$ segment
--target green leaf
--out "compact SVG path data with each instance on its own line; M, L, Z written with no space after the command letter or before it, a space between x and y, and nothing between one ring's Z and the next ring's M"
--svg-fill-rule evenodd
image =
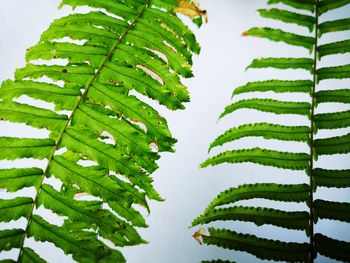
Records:
M180 39L188 46L190 50L196 54L199 54L200 50L200 47L192 31L183 23L181 19L174 15L170 13L166 14L157 8L150 8L145 11L144 18L150 20L152 19L154 23L159 24L162 26L165 25L169 32L175 34ZM160 0L154 0L153 3L158 6L164 5L165 1ZM177 8L179 3L174 1L174 6L171 8Z
M318 218L336 220L348 222L350 222L350 203L334 202L316 199L313 204L315 217L317 220Z
M27 51L26 56L26 61L29 62L33 60L39 59L50 60L58 58L65 59L69 59L70 63L74 64L78 64L85 63L87 60L94 67L99 67L100 61L104 59L104 57L108 55L108 51L104 48L100 47L96 47L84 45L79 45L71 43L51 42L46 41L38 44Z
M61 80L66 82L73 86L77 86L82 88L84 87L83 83L86 83L92 77L94 73L93 69L87 66L82 66L82 65L78 67L74 66L59 66L53 65L49 66L45 65L41 65L27 64L24 68L16 70L15 76L16 80L23 80L24 78L37 79L41 78L41 77L45 76L55 81Z
M4 100L10 100L15 98L19 98L20 96L25 95L29 96L35 99L42 100L48 102L52 102L56 105L55 110L69 110L73 108L76 103L78 96L82 94L80 92L78 89L62 88L53 84L42 83L38 82L28 81L15 81L7 80L2 83L0 90L0 97Z
M124 205L117 202L108 202L109 206L117 213L135 226L140 227L148 227L143 217L140 213L140 212L133 208L134 207Z
M30 158L41 159L48 158L53 149L54 145L55 145L55 141L50 139L34 139L20 138L4 137L0 137L0 160L13 160L21 158Z
M254 61L246 68L267 68L288 69L303 69L307 70L311 72L313 69L313 59L305 58L259 58L259 59L252 60Z
M108 1L98 2L91 0L64 0L61 5L71 5L72 7L81 6L88 6L96 8L103 8L112 13L126 19L131 18L133 18L136 14L137 16L137 10L135 10L131 7L129 5L125 5L119 2L114 2L107 0ZM135 7L140 7L140 6L145 3L136 2Z
M314 238L315 242L315 250L322 255L323 255L330 258L343 261L350 261L350 253L349 255L350 242L341 241L334 239L328 237L321 234L317 233Z
M28 235L38 241L46 242L47 241L52 242L56 246L62 249L67 254L72 254L73 258L78 261L91 262L95 262L100 260L104 262L112 262L112 253L111 249L105 246L102 242L97 240L96 234L92 232L82 231L71 230L53 225L47 222L38 215L33 215L31 223L28 230ZM120 253L118 255L115 249L113 252L114 261L125 262L125 260Z
M346 104L350 103L350 89L339 89L335 90L324 90L316 92L315 96L317 104L332 102L344 103Z
M229 129L223 134L218 137L210 144L209 151L213 148L225 144L225 143L234 141L244 137L262 137L266 139L273 139L291 141L303 141L305 142L309 140L309 133L310 129L306 126L285 126L276 124L266 123L256 123L254 124L248 124L242 125L238 127Z
M60 131L67 121L67 116L63 115L57 114L49 110L39 108L27 105L14 102L2 102L0 105L0 118L11 122L24 123L30 126L37 128L46 128L52 131Z
M348 127L350 126L350 111L344 111L342 112L327 113L319 114L315 114L314 118L316 125L317 129L334 129Z
M237 101L226 107L224 112L220 115L220 119L221 118L239 109L253 109L264 112L269 112L277 114L293 114L309 116L310 112L310 104L305 102L288 102L271 99L258 99L252 98L254 99L248 99Z
M340 0L336 1L330 0L323 0L319 2L318 12L319 10L320 14L323 14L327 12L344 6L350 4L350 1L348 0Z
M79 153L89 157L89 159L98 162L103 167L117 173L121 173L130 180L133 184L138 186L146 192L149 198L156 200L161 200L158 193L154 189L152 185L152 180L146 172L140 168L138 164L134 162L131 155L125 153L119 149L114 147L111 145L96 140L96 134L94 134L85 129L84 130L80 130L72 128L68 128L65 133L62 139L62 145L67 147L71 151Z
M104 86L100 84L95 83L89 91L88 96L92 101L98 101L102 104L106 104L110 106L115 111L120 113L126 119L130 119L136 122L141 123L146 126L147 130L146 133L152 136L152 137L159 146L161 151L167 151L171 150L173 145L176 141L176 140L172 138L168 128L166 120L162 117L151 107L134 96L127 96L123 94L118 93L114 90ZM143 109L141 111L138 109Z
M12 229L10 230L0 230L0 252L3 251L7 251L12 249L13 248L18 248L22 245L22 241L24 237L24 230L20 229Z
M269 4L277 4L281 3L292 7L297 9L301 9L313 12L315 11L315 4L314 0L269 0L268 3Z
M328 187L332 187L341 188L350 187L350 170L330 170L318 168L316 168L313 172L314 179L315 183L317 186Z
M39 255L35 253L33 249L25 247L26 248L23 248L22 254L20 256L19 261L25 263L25 262L32 263L45 263L46 261L42 259Z
M341 41L327 44L321 45L317 47L317 53L319 58L321 58L328 55L341 54L347 53L350 52L350 40L343 40L345 41Z
M1 189L5 189L10 192L14 192L19 190L25 187L29 187L33 186L37 188L39 185L43 176L43 172L41 169L37 168L15 168L13 169L0 169L0 187Z
M322 68L317 70L317 77L318 81L329 79L339 79L350 78L350 64L348 65L339 66L333 67L328 67Z
M224 152L205 161L201 166L203 168L211 165L212 166L224 163L238 163L249 162L267 166L271 166L279 168L295 170L303 170L308 168L309 160L308 154L302 153L296 153L282 152L271 150L256 148L248 149L229 151Z
M222 229L209 228L210 236L203 235L203 243L209 245L215 245L224 248L237 250L247 252L256 256L261 259L274 260L276 261L281 260L290 262L301 261L306 261L308 257L308 253L309 247L307 243L284 242L262 238L257 237L253 235L243 234L238 233L230 230Z
M343 19L328 21L324 22L319 25L319 31L320 35L322 35L326 33L334 32L345 31L350 29L350 19L346 18L348 19Z
M321 155L343 154L350 152L350 133L345 135L323 139L317 139L314 141L314 145L316 154Z
M236 88L233 92L232 96L243 93L250 92L261 92L272 91L277 93L292 92L297 92L310 93L311 91L312 85L312 81L308 80L287 81L279 80L269 80L265 81L249 82L247 84Z
M262 198L263 199L288 202L306 202L308 199L309 186L305 184L285 185L269 183L259 183L257 184L245 184L241 185L236 188L230 188L226 190L221 193L211 202L206 211L208 211L216 207L228 204L237 202L242 200Z
M48 170L48 175L53 175L68 185L78 185L81 190L94 196L99 197L106 201L131 200L148 208L148 206L143 194L131 187L131 188L126 189L124 184L118 181L117 179L113 180L111 176L108 176L108 170L101 167L84 167L76 164L68 160L61 156L55 156Z
M244 36L251 36L264 38L277 42L283 42L289 45L298 46L303 47L309 50L310 54L314 48L314 44L315 40L313 37L304 36L291 33L283 31L279 29L275 29L263 27L259 28L253 28L243 33Z
M109 133L113 136L115 142L115 146L123 150L127 153L134 156L135 161L144 167L147 171L153 171L158 168L155 162L159 157L157 153L153 153L149 145L152 143L152 139L145 135L143 131L137 130L126 121L122 120L113 119L99 111L105 109L86 104L87 105L82 104L77 110L72 121L72 125L78 124L83 125L87 128L100 134L105 131Z
M218 221L237 220L247 222L252 222L259 226L266 224L270 224L272 225L290 229L304 230L308 229L309 215L307 212L288 212L280 210L268 208L256 207L232 206L234 207L225 208L211 209L195 219L192 223L192 227L193 226L201 224L207 224L214 221Z
M70 128L65 131L66 132L62 139L62 145L67 147L70 150L74 152L84 153L91 160L93 160L101 164L103 167L113 171L123 173L125 176L130 177L143 174L138 170L138 166L131 161L131 157L123 153L120 149L116 148L111 145L98 141L91 135L87 129L81 130Z
M131 90L133 89L142 94L156 100L163 105L167 106L168 108L173 110L178 109L183 109L184 107L182 103L188 101L187 97L183 100L185 98L173 94L170 90L165 89L159 82L147 74L143 70L136 68L131 68L114 63L108 63L100 74L98 81L104 84L118 83L122 83L125 87Z
M308 28L310 32L312 32L314 28L316 22L314 17L284 10L276 9L277 8L274 8L270 9L259 9L258 11L260 15L261 16L265 18L269 18L281 21L286 23L290 23L294 24Z
M88 44L98 46L112 46L116 37L120 37L121 33L115 34L117 33L106 30L100 29L92 25L88 24L68 24L68 23L64 26L52 24L49 29L44 32L41 37L41 42L50 41L70 36L69 37L74 40L82 40L89 39ZM118 30L122 32L122 29ZM65 19L64 17L60 19Z
M43 204L45 208L47 208L53 211L59 215L63 215L68 217L71 222L84 222L84 224L88 224L91 228L98 229L98 233L105 238L114 242L116 246L133 245L144 243L134 228L133 228L128 224L115 216L108 210L102 208L102 202L96 201L78 201L71 198L67 197L56 191L51 186L43 184L38 200L38 205ZM123 243L119 243L119 236L123 237L124 241ZM113 233L118 232L117 238L114 238Z
M113 55L112 60L114 62L119 63L121 62L134 67L141 69L152 77L160 81L163 85L162 89L164 89L176 95L180 101L189 101L189 95L186 87L182 85L180 79L177 74L170 72L170 68L165 64L163 60L156 55L150 51L146 50L142 48L135 47L131 47L128 45L120 45L118 51Z
M8 222L14 220L16 220L22 217L28 218L31 212L33 206L33 202L32 198L26 197L17 197L17 198L9 200L4 200L0 199L0 221L3 222Z

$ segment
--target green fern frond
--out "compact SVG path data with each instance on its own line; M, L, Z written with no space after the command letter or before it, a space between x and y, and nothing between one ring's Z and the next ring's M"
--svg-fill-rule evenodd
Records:
M313 60L308 58L258 58L260 59L255 59L247 68L247 69L252 68L267 68L286 69L304 69L310 71L312 71L313 67Z
M275 260L275 261L282 260L286 260L291 262L302 261L306 261L308 257L309 245L306 243L284 242L262 238L253 235L238 233L234 231L224 229L208 228L209 235L202 235L203 243L207 245L215 245L219 247L241 251L245 251L250 253L262 259Z
M237 140L244 137L262 137L266 139L274 139L290 141L302 141L307 142L309 139L309 133L310 129L306 126L287 126L275 124L265 123L256 123L254 124L246 124L235 128L231 128L212 142L209 148L209 152L213 148L224 144L230 142Z
M344 188L350 187L350 170L328 170L319 168L315 168L313 172L314 176L314 180L315 186L327 187Z
M266 80L268 81L264 81L250 82L245 85L236 88L233 92L232 96L248 92L263 92L272 91L277 93L294 92L311 93L312 87L312 81L308 80L298 80L294 81L278 80Z
M239 201L259 198L264 199L279 201L292 202L304 202L308 201L308 189L309 189L307 184L285 185L269 183L260 183L256 184L251 184L241 185L236 188L231 188L224 191L217 196L206 209L206 212L214 208Z
M295 11L282 10L282 8L260 9L259 13L263 17L309 29L311 35L300 35L275 28L255 27L243 33L243 36L253 36L308 49L312 54L308 57L293 58L289 57L271 57L256 59L246 68L273 68L283 70L299 69L309 71L310 79L297 80L270 79L248 83L235 89L231 95L234 100L238 94L244 94L247 98L236 101L226 107L220 118L232 114L241 109L256 110L285 116L291 114L306 116L310 122L308 126L303 125L287 126L283 123L271 124L267 122L255 123L246 123L228 130L218 137L210 144L209 151L230 142L235 142L243 138L258 137L288 142L303 142L309 149L309 153L285 152L257 147L250 149L241 148L220 152L202 163L201 167L213 166L225 163L251 163L285 169L305 171L305 178L309 184L284 185L272 183L259 183L232 187L218 195L209 205L203 213L193 221L192 225L205 225L215 223L215 227L222 221L231 221L252 222L258 226L267 224L287 229L303 230L309 239L308 243L293 243L266 239L229 230L210 228L207 231L201 227L193 236L201 243L218 246L223 248L247 252L261 259L292 262L313 262L318 253L330 258L348 262L350 245L348 241L333 239L315 231L316 222L324 219L341 221L349 223L349 203L327 200L328 196L323 196L319 199L314 198L315 192L319 196L317 187L340 188L350 188L350 170L333 170L322 168L328 165L317 161L318 156L350 153L350 134L341 135L335 134L330 137L316 137L318 130L332 130L337 132L341 128L348 128L350 124L350 108L331 112L316 110L317 105L328 103L337 103L346 108L350 101L349 88L319 90L318 84L323 80L350 79L350 68L348 64L319 67L319 60L326 56L350 53L350 39L320 44L320 37L329 33L350 30L349 18L335 19L323 18L322 14L350 4L350 0L269 0L268 4L281 4L295 9ZM304 93L311 96L307 101L302 100L293 102L277 100L266 93L266 98L254 98L254 92L269 92L278 93ZM251 205L255 198L282 202L298 202L308 209L281 210L269 207L269 203L257 206ZM250 206L241 205L243 200L249 200Z
M268 166L272 166L285 169L298 170L306 170L309 166L309 155L304 153L297 153L283 152L272 150L257 148L251 149L244 149L240 150L228 151L221 153L209 159L201 164L201 168L207 167L211 165L216 165L224 163L240 163L249 162L263 165Z
M252 222L259 226L264 224L268 224L285 228L290 229L307 230L308 224L309 214L306 212L288 212L280 210L270 208L254 207L234 206L227 208L221 208L210 210L202 215L196 218L192 223L193 227L200 224L207 224L211 222L217 221L238 220L236 221Z
M329 55L342 54L344 54L350 52L350 40L342 40L344 41L340 41L327 44L321 45L317 47L318 54L318 58L322 58Z
M303 47L307 49L311 52L313 51L315 39L312 37L305 36L299 35L292 33L283 31L279 29L267 28L253 28L243 33L244 36L252 36L261 38L265 38L272 41L279 42L283 42L290 45Z
M157 161L162 151L172 151L176 139L172 138L165 119L152 107L130 92L145 96L172 110L184 109L184 103L189 101L189 95L185 86L181 83L180 76L191 77L192 54L199 54L200 48L193 34L174 13L183 8L193 7L197 12L194 16L201 20L204 13L192 4L171 0L132 0L63 0L62 5L89 7L90 12L72 14L54 21L42 35L38 44L28 50L26 56L27 65L15 72L15 80L5 80L0 87L0 118L7 121L21 123L50 132L49 138L38 139L6 137L0 137L0 160L12 160L30 158L47 160L47 167L43 170L35 167L0 170L0 187L13 193L26 187L36 187L35 198L23 197L0 201L0 221L5 222L25 218L27 223L24 229L9 229L0 231L0 251L19 248L18 262L44 262L39 253L26 246L25 240L32 237L37 241L52 243L79 262L125 262L124 257L116 248L146 243L137 232L137 227L147 227L144 217L134 205L139 205L149 210L148 199L162 200L152 184L151 174L158 168ZM38 207L43 207L66 219L60 226L51 223L37 213ZM20 102L23 96L54 104L54 110ZM93 201L77 200L76 196L81 193L94 197ZM46 178L53 176L58 180L56 185L49 184ZM114 248L110 248L101 238L113 242ZM89 161L89 165L83 163Z
M241 100L230 105L226 107L224 112L220 115L220 119L221 118L239 109L253 109L264 112L269 112L277 114L292 114L303 115L308 116L310 113L310 109L311 105L306 102L289 102L281 101L273 99L247 99L245 100Z

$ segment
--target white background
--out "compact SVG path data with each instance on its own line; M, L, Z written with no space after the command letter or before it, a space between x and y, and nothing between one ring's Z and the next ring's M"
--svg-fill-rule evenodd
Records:
M209 12L209 23L198 30L194 28L202 49L201 55L194 58L194 68L195 78L184 81L191 93L191 101L183 112L170 112L161 107L157 107L167 119L174 136L178 141L175 154L164 154L159 162L160 168L154 174L156 188L167 201L161 203L151 202L151 214L146 218L150 228L139 231L150 244L131 248L122 248L123 252L129 262L198 262L202 259L223 258L244 262L259 262L256 258L245 253L229 251L214 247L199 246L191 236L198 228L188 229L191 221L198 216L217 194L231 186L252 182L272 182L293 183L308 182L303 172L291 172L249 164L235 165L224 165L200 170L198 165L208 157L207 150L210 143L217 136L229 128L244 123L268 120L291 125L308 125L308 119L296 116L278 116L270 114L262 114L255 111L242 110L227 117L217 123L218 116L230 102L231 93L234 88L249 81L278 78L283 79L295 79L310 78L307 72L299 71L257 70L243 71L253 58L268 56L310 56L306 50L260 39L246 38L241 37L241 33L253 26L269 25L304 34L310 32L292 26L259 18L256 10L265 6L265 1L255 0L244 1L224 0L202 0L201 6ZM24 66L25 49L37 43L40 35L54 18L58 18L68 13L70 8L57 9L59 0L0 0L0 81L12 77L16 68ZM282 240L308 241L302 231L289 231L268 226L257 227L253 224L227 223L221 224L234 230ZM258 145L286 151L295 151L308 152L307 146L299 143L290 143L249 138L229 145L222 149L237 148L250 148ZM324 220L317 223L316 230L344 240L350 240L350 230L347 224ZM69 262L72 258L66 256L52 245L27 243L42 251L41 255L50 262ZM25 129L22 125L0 122L0 136L33 136L34 129ZM348 156L338 156L333 158L320 158L318 164L323 167L332 168L350 168ZM349 191L344 190L332 191L320 188L316 195L333 200L350 201ZM321 65L333 65L349 63L350 55L325 58ZM350 88L349 80L336 82L328 81L321 83L320 88ZM329 13L326 18L343 17L350 12L350 8L346 7L338 11ZM308 100L307 96L296 94L288 96L278 95L274 97L286 100ZM307 207L289 205L270 202L270 206L289 210ZM344 109L348 108L331 104L317 111ZM349 32L331 35L340 39L350 36ZM13 163L0 161L0 168L15 166ZM3 253L0 258L16 255L16 251ZM6 192L0 192L0 198L10 198ZM322 137L334 134L329 132L322 132L318 136ZM317 262L330 262L327 258L319 257ZM350 130L344 129L336 134L344 134ZM263 98L272 94L256 94ZM332 39L325 37L322 41L326 42ZM22 162L21 166L30 165ZM220 152L214 149L213 154Z

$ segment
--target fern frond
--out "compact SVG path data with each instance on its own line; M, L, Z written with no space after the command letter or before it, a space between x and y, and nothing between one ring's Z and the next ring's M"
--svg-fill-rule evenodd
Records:
M151 0L133 1L111 0L96 1L90 0L63 0L62 5L89 7L89 12L72 14L54 21L42 35L38 44L28 50L26 56L27 65L15 72L15 80L5 80L0 87L0 118L7 121L20 123L50 131L49 138L37 139L0 137L0 160L13 160L25 158L47 159L46 169L28 168L0 170L0 187L14 192L26 187L35 187L37 191L34 198L20 197L10 200L0 200L1 221L5 222L23 217L28 220L24 230L4 230L0 235L0 249L19 248L18 262L44 262L39 252L23 246L26 239L32 237L37 241L52 243L79 262L125 262L124 257L116 248L146 243L138 233L136 227L147 227L145 219L135 205L140 205L149 211L148 199L163 200L153 187L151 175L158 167L157 162L162 151L172 151L176 139L172 138L166 120L151 106L142 100L139 95L143 95L172 110L184 109L184 103L189 101L189 95L185 86L181 83L180 76L191 77L192 54L199 54L200 48L192 32L177 16L175 11L186 13L186 8L192 8L197 11L190 18L200 17L206 13L190 2ZM41 207L65 218L63 225L55 225L38 215L36 210ZM41 108L33 103L29 105L20 99L24 96L54 104L54 110ZM84 193L99 201L80 201L75 198L80 193ZM60 183L54 187L47 183L46 178L54 176ZM112 241L114 249L100 239Z
M262 238L260 238L254 235L244 234L239 233L225 229L221 229L209 228L209 235L202 235L203 243L209 245L215 245L222 248L231 249L248 252L254 255L259 258L263 259L274 260L282 260L290 262L297 261L303 261L307 260L309 247L307 243L284 242Z
M55 141L51 139L36 139L20 138L4 137L0 137L0 159L5 160L13 160L23 158L27 158L44 159L49 157L55 144Z
M221 153L209 159L201 164L202 168L212 165L216 165L224 163L239 163L250 162L267 166L271 166L285 169L298 170L303 170L308 168L308 162L309 158L308 154L302 153L297 153L283 152L272 150L257 148L251 149L244 149L240 150L228 151Z
M214 221L219 221L236 220L246 222L252 222L259 226L264 224L268 224L285 228L290 229L307 230L308 224L309 214L306 212L288 212L280 210L268 208L256 207L234 206L235 207L213 209L206 212L202 215L196 218L192 223L193 226L201 224L207 224Z
M24 239L25 233L23 229L12 229L8 230L0 230L0 252L2 251L6 251L10 250L14 248L20 248L22 244L21 245L23 237Z
M252 68L268 68L287 69L304 69L308 71L312 71L313 67L313 60L308 58L258 58L260 59L255 59L247 68L247 69Z
M321 35L327 33L343 31L348 30L350 29L350 19L338 19L340 20L327 21L319 25L319 34Z
M350 242L341 241L334 239L328 237L318 233L316 234L315 235L315 247L316 251L322 255L335 259L345 261L350 261L350 256L348 252L350 247Z
M231 114L240 109L256 110L281 115L291 114L306 116L310 122L308 126L302 125L286 126L283 120L276 124L269 124L270 121L257 123L245 123L227 130L210 144L209 150L243 138L258 137L284 141L284 143L303 142L309 149L308 153L278 151L258 147L247 149L237 144L240 148L221 152L203 162L200 167L212 166L227 163L250 163L291 170L304 170L308 184L285 185L270 183L259 183L232 187L221 193L209 204L204 213L193 221L192 225L218 224L222 221L233 221L252 222L259 226L267 224L288 229L304 230L309 243L287 243L276 240L268 240L251 235L241 234L230 230L209 228L208 233L201 229L193 236L200 242L229 249L244 251L263 259L292 262L313 262L318 253L334 259L349 261L350 242L333 239L314 232L318 220L328 219L349 223L349 203L328 201L329 196L320 196L317 187L340 188L350 188L350 170L325 169L325 164L319 164L317 157L323 155L350 154L350 134L341 135L337 134L316 138L318 130L337 130L350 127L350 112L348 108L336 111L315 110L318 104L341 103L344 108L350 103L349 89L334 89L330 87L325 90L318 90L318 84L326 80L350 79L350 68L348 64L319 67L318 61L329 55L350 53L350 39L345 39L337 42L319 43L320 36L350 29L349 17L338 19L320 18L322 14L349 4L350 0L269 0L268 4L282 4L296 9L292 11L276 8L259 10L260 16L309 29L311 35L300 35L275 28L255 27L243 33L243 36L253 36L307 49L311 53L310 57L270 57L255 59L246 69L263 69L270 68L282 70L300 69L309 71L311 79L269 80L250 82L235 89L232 94L232 98L243 93L247 98L236 101L226 107L220 118ZM300 202L308 207L307 211L301 208L290 211L269 208L269 204L255 206L250 204L257 198L282 202ZM248 97L253 92L269 92L286 94L299 92L310 96L307 101L303 100L293 102L277 100L268 93L265 98ZM236 202L249 199L250 207ZM319 199L313 198L316 193Z
M350 51L350 40L342 40L344 41L340 41L322 45L318 46L317 50L318 52L318 58L321 58L325 56L338 54L342 54L349 53Z
M344 66L329 67L321 68L317 70L317 77L318 81L330 79L339 79L350 78L350 65L342 65Z
M319 114L315 114L314 118L316 127L319 129L336 129L340 128L349 127L350 125L350 111L342 111L344 112L327 113ZM331 96L328 100L341 100L341 102L346 101L346 97L341 98L343 99L334 98L334 99Z
M314 201L314 208L315 218L321 218L337 220L341 221L350 222L350 203L333 202L329 201L321 200L318 199Z
M310 112L310 104L306 102L289 102L281 101L273 99L252 99L240 100L226 107L224 112L220 115L220 119L221 118L239 109L253 109L264 112L269 112L277 114L293 114L309 116Z
M35 188L39 187L41 179L43 175L43 170L42 170L38 168L26 168L18 169L20 168L17 168L13 169L1 169L0 172L0 187L1 189L5 189L9 192L15 192L24 188L34 186Z
M338 136L330 138L322 139L318 139L314 141L315 151L316 154L321 155L325 155L340 154L349 153L350 151L350 133L343 136Z
M45 259L44 261L33 249L26 247L23 249L22 260L24 262L42 263L45 263Z
M312 81L308 80L287 81L279 80L266 80L268 81L264 81L250 82L245 85L235 88L233 92L232 96L248 92L261 92L272 91L277 93L292 92L297 92L310 93L312 88Z
M216 207L244 200L260 198L265 199L278 201L293 202L308 202L308 185L304 184L290 185L285 185L269 183L260 183L258 184L251 184L241 185L236 188L232 188L228 189L221 193L211 202L206 211L208 211Z
M350 180L349 182L350 176L350 170L330 170L318 168L317 168L313 171L315 184L317 186L328 187L345 188L350 187Z
M28 218L31 212L32 206L33 206L33 202L32 198L26 197L16 197L18 198L7 200L1 200L0 198L0 218L1 222L8 222L10 221L19 219L21 217Z
M314 28L315 24L315 18L312 16L288 11L275 8L270 8L272 9L262 9L258 10L259 14L263 17L281 21L286 23L290 23L306 27L308 28L311 33Z
M303 47L307 49L311 52L313 51L315 39L312 37L305 36L299 35L292 33L283 31L279 29L267 28L253 28L243 33L244 36L251 36L269 39L269 40L277 42L283 42L289 45Z
M269 0L268 3L269 4L278 4L280 3L298 9L309 11L313 13L315 10L314 0L307 0L303 1L297 0Z
M210 144L209 151L213 148L225 144L225 143L234 141L244 137L262 137L266 139L273 139L289 141L303 141L305 142L309 140L309 127L305 126L285 126L276 124L266 123L257 123L253 124L247 124L239 126L235 128L230 129L221 135L217 138Z
M318 11L319 9L320 14L323 14L327 12L344 6L350 4L350 1L348 0L341 0L334 2L336 1L328 0L323 0L319 2L319 6Z
M335 102L347 104L350 103L350 93L349 89L339 89L337 90L326 90L320 91L315 94L315 96L317 103L318 104L330 102Z

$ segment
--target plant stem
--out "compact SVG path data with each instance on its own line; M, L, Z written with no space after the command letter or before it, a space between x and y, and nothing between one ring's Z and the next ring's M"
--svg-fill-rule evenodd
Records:
M37 190L36 196L35 196L29 217L28 218L27 225L21 242L20 249L18 256L17 262L19 262L22 254L24 246L24 242L28 234L29 226L30 226L35 208L35 204L37 203L45 177L46 177L52 161L57 150L58 150L64 134L70 125L76 111L79 107L85 100L88 93L91 87L94 82L98 77L107 62L109 62L116 50L119 45L124 39L129 32L129 31L133 29L138 19L142 16L146 9L149 5L150 0L146 0L145 3L137 15L132 21L127 28L123 33L116 41L110 50L108 54L101 62L95 73L87 83L85 86L85 90L73 108L71 113L65 125L61 130L53 148L52 152L48 159L48 163L42 176L40 182L40 186Z
M317 56L318 36L319 24L318 26L319 20L319 16L318 12L319 0L316 0L315 5L315 34L314 53L313 76L313 82L311 96L311 100L312 100L311 104L310 123L311 121L310 130L310 156L309 173L308 171L309 179L309 196L310 216L309 220L310 228L310 236L309 240L310 244L309 258L309 262L313 262L315 257L314 252L314 218L313 197L314 185L313 178L314 156L314 136L315 130L314 121L315 107L316 105L315 100L315 96L317 81L317 74L316 76L317 68Z

